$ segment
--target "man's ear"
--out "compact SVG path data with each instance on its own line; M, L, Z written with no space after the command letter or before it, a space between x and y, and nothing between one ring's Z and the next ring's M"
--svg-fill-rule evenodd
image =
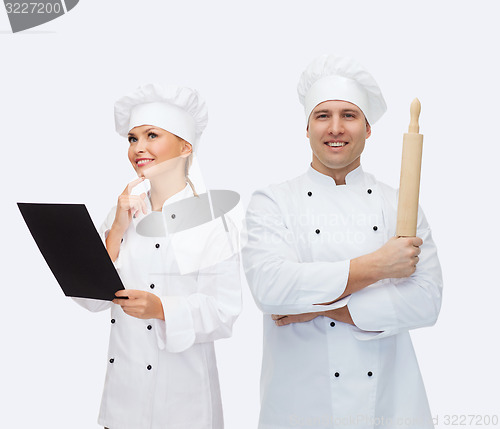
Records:
M370 137L371 135L371 127L369 123L367 121L366 124L366 139Z

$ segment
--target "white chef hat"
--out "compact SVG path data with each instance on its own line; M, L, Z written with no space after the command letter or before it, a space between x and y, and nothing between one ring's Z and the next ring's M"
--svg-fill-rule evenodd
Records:
M114 109L116 130L120 135L127 137L128 133L132 128L143 125L153 125L170 132L190 143L195 149L200 137L208 122L208 115L205 103L196 90L172 85L147 84L139 87L131 93L119 99L115 104Z
M371 75L358 63L350 58L324 54L312 62L302 74L297 87L300 102L304 107L307 122L313 109L322 102L332 100L340 100L352 103L359 107L364 114L369 124L374 124L385 112L387 108L379 86Z

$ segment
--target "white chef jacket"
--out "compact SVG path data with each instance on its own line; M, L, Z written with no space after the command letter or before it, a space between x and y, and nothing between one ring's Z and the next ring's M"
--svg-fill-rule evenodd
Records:
M138 235L133 222L125 233L115 266L126 289L135 289L147 291L159 296L163 304L165 320L153 319L143 320L125 314L119 305L109 302L77 298L76 301L93 312L111 308L111 328L106 377L98 423L111 429L223 429L222 409L213 340L231 336L232 326L241 308L241 293L238 254L214 266L184 275L180 274L169 237L147 237ZM190 186L167 200L163 208L176 201L193 196ZM117 209L113 208L101 229L103 239L111 227ZM150 200L146 199L149 213L151 209Z
M397 191L377 181L359 167L346 176L346 185L337 186L332 178L322 174L310 167L306 174L289 181L255 192L247 210L247 242L241 253L248 282L257 305L264 312L264 337L261 382L261 400L260 429L305 428L311 429L342 428L358 429L377 428L403 428L424 429L433 427L425 391L408 330L434 324L440 310L442 282L440 267L430 229L423 214L419 213L418 234L423 240L419 262L415 273L408 278L382 280L332 305L313 305L333 301L344 292L348 277L350 259L375 251L395 234L397 211ZM294 314L320 311L347 305L356 327L321 316L310 321L277 327L270 314Z

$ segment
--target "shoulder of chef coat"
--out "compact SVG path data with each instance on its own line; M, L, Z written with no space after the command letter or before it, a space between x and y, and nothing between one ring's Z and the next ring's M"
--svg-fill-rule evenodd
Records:
M239 258L240 244L240 233L244 215L239 202L228 212L222 213L219 207L211 207L212 216L205 218L201 222L186 229L169 233L169 237L174 255L178 265L180 274L187 274L218 265L236 254ZM170 213L167 208L164 208L164 215L184 219L192 217L196 220L198 210L202 213L208 209L208 204L212 204L211 200L206 198L208 194L204 194L199 198L191 198L189 210L177 205L175 209L180 211L175 215Z
M377 182L377 186L381 194L384 210L384 214L387 218L388 233L390 238L396 234L397 211L398 205L399 189L394 188L382 182ZM420 235L425 235L430 228L424 212L419 203L418 208L417 231L417 236L424 238Z
M276 213L277 210L285 221L291 204L300 204L302 200L308 198L317 185L324 188L335 188L337 186L333 178L319 172L309 166L308 170L303 174L294 178L278 184L272 184L264 188L256 190L253 194L247 209L247 215L261 213L264 215L268 211ZM378 183L372 174L366 173L360 166L346 175L346 186L360 186L369 187ZM387 193L390 193L391 188L387 186ZM397 204L397 195L396 197L396 206Z
M419 204L418 213L417 234L423 241L416 272L408 278L396 279L385 279L355 293L351 297L348 306L355 325L359 328L354 335L361 340L377 339L396 334L400 332L432 325L436 322L441 306L443 281L441 269L436 246L433 239L430 226L422 209ZM387 239L393 237L396 232L398 198L399 190L377 181L377 188L381 195L384 211Z

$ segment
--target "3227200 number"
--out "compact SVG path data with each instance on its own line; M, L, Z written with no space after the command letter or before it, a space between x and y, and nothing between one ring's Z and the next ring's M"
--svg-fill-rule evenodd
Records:
M54 13L57 14L61 13L61 3L49 3L51 2L44 3L40 2L20 3L15 3L7 3L5 4L8 14L50 14Z
M465 426L469 427L474 426L497 426L499 423L499 419L498 415L476 415L472 414L470 415L445 415L444 418L443 424L449 426Z

